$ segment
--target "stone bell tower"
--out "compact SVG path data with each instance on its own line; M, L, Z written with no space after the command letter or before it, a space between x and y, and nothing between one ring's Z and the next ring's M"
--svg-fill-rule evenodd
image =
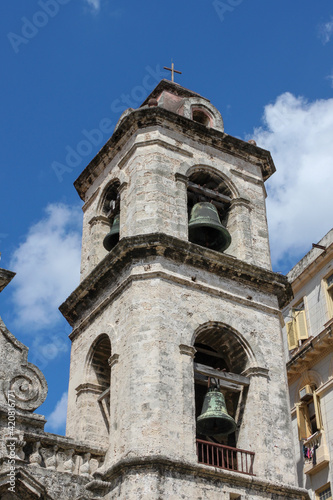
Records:
M172 82L162 80L139 109L127 109L121 117L112 136L74 183L84 204L81 283L60 308L73 328L67 424L68 437L105 449L105 460L89 487L99 499L219 499L306 498L306 492L295 487L294 461L279 309L290 297L290 288L285 278L271 271L265 204L265 181L276 171L270 153L226 134L221 114L207 99ZM235 423L229 435L204 435L197 425L209 383L218 384L225 399L227 413ZM193 235L189 237L189 225L199 221L194 209L198 203L207 205L232 240L222 252L206 237L200 238L208 225L200 220ZM107 233L107 249L102 245Z

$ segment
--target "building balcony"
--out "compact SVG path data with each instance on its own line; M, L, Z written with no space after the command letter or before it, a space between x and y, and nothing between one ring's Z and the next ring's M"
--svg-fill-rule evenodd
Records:
M309 438L303 443L304 457L304 474L311 475L315 474L329 464L329 455L324 434L319 431Z
M199 463L223 469L250 475L255 475L253 472L253 465L255 453L244 450L197 439L196 441L197 445L197 454Z

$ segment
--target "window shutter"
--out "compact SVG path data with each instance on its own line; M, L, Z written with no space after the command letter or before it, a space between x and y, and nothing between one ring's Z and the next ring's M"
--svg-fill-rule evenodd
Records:
M322 425L322 420L320 404L320 399L315 390L313 393L313 396L314 406L315 410L316 422L318 430L321 430L323 426Z
M302 411L301 410L301 406L298 402L296 405L297 424L298 426L298 432L299 440L306 439L307 435L306 434L306 428L304 416Z
M306 317L305 312L306 311L302 310L301 311L297 311L295 312L295 316L297 328L297 339L299 340L303 340L308 338L308 334L306 322Z
M298 430L299 440L305 439L309 437L310 436L312 432L311 430L311 426L308 412L307 405L297 403L296 406L297 421L298 425Z
M297 347L297 339L295 326L295 322L294 321L290 321L286 323L287 336L288 342L289 350L291 350Z

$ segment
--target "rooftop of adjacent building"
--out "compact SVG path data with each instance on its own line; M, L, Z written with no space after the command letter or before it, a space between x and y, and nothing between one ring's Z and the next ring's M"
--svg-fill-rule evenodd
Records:
M298 279L303 279L306 274L312 277L318 269L320 267L326 263L328 259L333 259L333 227L317 244L313 244L313 248L291 269L287 275L288 279L292 284Z

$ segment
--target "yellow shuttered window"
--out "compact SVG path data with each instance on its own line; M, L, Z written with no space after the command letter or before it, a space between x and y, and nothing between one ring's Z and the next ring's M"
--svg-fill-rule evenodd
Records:
M297 335L295 326L296 326L295 322L294 321L290 321L286 323L287 337L289 350L295 349L297 346L298 345L297 340Z
M299 440L307 439L312 433L310 420L307 405L303 403L297 403L296 406L296 410L298 429Z
M308 333L306 321L306 316L304 308L304 304L303 302L293 309L292 307L292 320L286 323L287 336L288 342L289 350L295 349L298 345L298 342L304 340L308 339Z
M297 340L304 340L308 338L308 333L307 329L305 311L303 310L299 310L301 311L295 311L295 318L297 334Z

